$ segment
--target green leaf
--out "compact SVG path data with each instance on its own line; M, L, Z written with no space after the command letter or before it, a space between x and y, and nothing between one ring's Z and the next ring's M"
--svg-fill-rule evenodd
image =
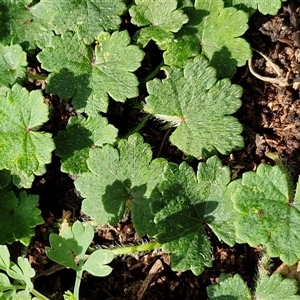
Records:
M0 213L1 217L0 222L0 244L8 243L12 243L16 241L21 241L25 245L29 245L30 239L34 234L34 229L38 224L42 224L43 220L40 210L37 208L38 204L38 196L34 195L27 195L26 192L22 192L16 197L14 193L11 191L0 190Z
M298 229L298 225L300 221L299 202L299 198L293 198L294 191L290 184L290 180L287 173L283 169L278 166L271 167L265 164L258 165L257 172L248 172L244 173L242 178L231 183L229 187L235 207L239 214L238 215L235 224L237 237L253 246L262 244L266 246L269 257L278 257L290 266L300 259L300 239Z
M173 33L178 32L182 25L188 22L188 17L184 15L182 11L177 9L177 0L160 1L156 0L135 0L136 5L134 5L130 8L129 12L131 16L131 22L136 25L140 26L148 26L142 28L136 32L135 36L137 43L145 47L151 39L155 41L159 44L173 38Z
M6 245L0 245L0 269L5 271L9 269L10 265L10 254Z
M87 161L88 167L90 171L82 174L79 178L75 180L75 185L85 199L82 204L82 211L94 218L98 224L103 224L107 223L116 224L130 210L134 226L140 236L150 233L153 229L153 217L149 208L149 197L153 189L160 179L161 173L166 161L162 159L158 159L151 162L152 156L150 145L144 143L142 137L138 134L134 134L127 139L121 139L118 144L118 149L114 148L110 145L106 145L102 148L97 148L90 152L90 156Z
M102 277L108 276L112 271L112 267L105 265L111 262L113 260L114 256L112 251L103 249L99 249L91 254L88 259L85 263L83 267L84 270L95 276Z
M243 35L248 28L248 14L243 11L239 11L232 7L224 8L223 1L200 1L195 1L195 6L188 6L184 8L184 12L189 18L189 23L185 24L172 41L163 42L160 46L161 49L166 50L164 54L164 60L166 64L174 66L183 67L188 60L192 58L200 52L208 58L211 66L215 67L223 78L227 77L232 78L236 71L236 66L243 66L252 54L249 44L239 36ZM199 51L199 44L201 47L201 51Z
M61 170L66 173L73 174L80 174L89 170L88 169L86 161L88 158L90 153L96 146L100 147L106 144L112 144L116 141L117 133L117 129L112 125L108 123L107 119L100 116L90 117L86 118L82 116L75 116L70 118L66 130L59 131L58 135L55 139L56 149L55 153L62 158Z
M79 266L75 263L74 259L76 255L75 256L74 250L73 252L74 246L73 241L71 241L67 240L60 236L56 234L50 234L49 240L51 245L51 249L50 247L46 247L46 255L52 260L57 263L75 270L78 271L80 270Z
M224 1L226 6L234 6L241 9L245 7L249 9L250 8L252 8L256 10L258 9L261 13L267 15L267 14L271 15L275 15L279 12L278 11L282 6L282 2L286 0L263 0L265 1L257 0L226 0Z
M200 56L187 64L184 70L172 67L165 69L167 78L162 80L156 79L147 83L147 88L149 95L146 99L145 111L153 115L160 120L169 122L176 128L170 137L170 142L187 154L197 157L211 153L215 149L224 154L228 154L243 147L243 139L241 135L242 127L235 117L229 116L238 110L241 104L240 98L242 93L241 87L237 85L231 85L228 79L217 81L215 71L208 63L204 57Z
M94 41L98 34L102 31L109 31L118 30L121 22L120 16L125 12L126 6L122 0L106 1L108 0L82 0L69 2L53 0L42 0L31 9L32 13L37 19L41 19L45 24L46 22L49 30L54 30L57 35L69 31L73 31L78 33L80 37L85 43L90 44Z
M36 46L36 42L47 39L48 36L52 34L51 32L47 32L44 25L39 22L40 21L35 20L31 12L31 8L30 6L33 1L31 0L22 0L14 1L12 5L12 0L0 0L0 41L2 45L20 44L23 49L30 50L34 49Z
M60 98L71 98L75 109L80 112L85 112L89 115L95 115L100 111L106 112L108 107L108 94L115 100L123 102L128 98L132 98L138 96L138 81L133 72L139 67L144 54L138 47L130 44L130 37L126 31L110 33L103 32L98 36L93 54L91 48L78 39L77 35L69 32L60 36L56 36L52 38L51 43L38 54L37 58L41 63L43 68L53 73L47 78L48 85L46 91L53 94L58 94Z
M1 103L0 112L0 150L2 154L0 161L0 169L6 169L10 170L12 174L22 177L27 178L35 174L41 175L39 171L47 163L51 163L51 153L54 149L54 143L49 133L39 132L37 130L40 126L48 120L48 106L44 103L41 91L37 90L29 93L26 89L16 84L10 89L4 87L0 88L0 99ZM23 185L21 180L20 185Z
M51 248L46 247L46 255L52 260L60 264L73 269L80 272L84 256L92 240L94 235L94 231L93 227L89 223L87 226L83 226L81 222L76 221L71 228L67 227L62 232L62 236L55 234L50 234L50 240ZM79 267L74 260L76 256L79 260Z
M0 170L0 189L3 189L8 186L11 181L11 175L10 171L6 170Z
M258 282L255 293L255 299L262 300L272 300L276 299L295 300L299 300L300 298L298 294L298 289L296 280L287 278L285 279L279 274L275 274L271 276L265 276L261 278Z
M234 244L234 228L230 224L235 217L229 195L225 193L230 179L230 170L226 167L222 166L220 160L216 157L212 157L205 163L199 163L197 177L192 168L185 163L178 165L170 163L166 166L163 175L163 179L158 186L159 193L154 190L153 199L150 206L155 216L155 221L157 224L157 232L156 237L159 243L163 244L163 250L167 252L172 252L171 260L172 264L172 269L182 271L191 269L194 274L198 275L204 270L205 266L211 266L211 246L205 231L204 224L208 224L218 235L222 239ZM228 232L224 232L227 228ZM218 229L224 227L224 229Z
M64 298L64 300L78 300L70 291L66 291L63 296Z
M4 274L2 273L0 273L0 293L5 291L13 289L14 287L10 282L9 278Z
M26 53L22 49L20 45L2 46L4 45L0 44L0 86L6 86L11 87L15 82L22 83L26 75L26 65L27 67Z
M241 277L237 274L232 277L226 274L221 274L219 278L219 283L208 286L207 289L208 296L210 300L227 300L231 299L238 300L251 300L252 298L251 294L247 286ZM272 298L275 299L281 299L279 298ZM260 299L259 297L254 299Z

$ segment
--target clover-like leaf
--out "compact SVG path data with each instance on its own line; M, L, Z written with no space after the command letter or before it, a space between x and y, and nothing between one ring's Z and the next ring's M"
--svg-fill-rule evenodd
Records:
M22 83L22 82L26 75L26 65L27 67L26 53L22 49L20 45L2 46L4 45L0 44L0 86L11 86L15 83Z
M156 79L147 83L147 88L149 95L146 99L145 111L153 115L160 120L169 122L176 128L170 137L170 141L181 150L190 155L197 157L211 152L216 149L223 154L228 154L234 150L239 149L243 147L243 139L241 135L242 127L236 118L229 115L233 113L240 107L241 103L240 99L242 92L241 86L236 85L232 85L228 79L216 81L216 72L208 63L204 57L200 56L187 64L184 70L172 67L166 69L167 78L162 80Z
M236 73L236 66L243 66L251 56L251 50L249 45L244 39L240 37L247 30L248 14L241 10L231 7L224 8L224 4L222 0L210 1L195 1L194 6L190 5L182 8L189 18L189 22L183 26L181 30L176 34L174 40L162 43L159 47L165 50L164 57L164 62L168 65L183 67L187 61L200 53L206 56L210 60L210 65L215 67L223 78L227 77L231 78ZM234 19L234 23L230 22Z
M103 32L98 36L93 54L91 48L78 39L78 35L68 32L60 36L53 37L50 43L37 56L44 69L52 72L47 79L48 84L47 89L48 93L58 94L60 98L73 98L72 102L76 111L85 112L89 115L94 115L101 111L106 112L108 105L108 94L116 101L125 102L126 98L132 98L138 96L138 81L133 72L139 67L144 55L143 51L136 46L130 45L130 37L126 31L110 33Z
M210 300L224 300L228 299L241 300L251 300L252 296L250 291L246 284L240 276L240 275L236 274L232 277L226 274L222 273L219 278L219 282L217 284L213 284L207 287L208 296ZM255 299L260 299L259 297Z
M136 40L137 38L137 43L145 47L151 39L155 41L159 44L173 38L173 33L178 32L182 25L188 22L188 18L181 10L177 9L178 1L176 0L161 1L155 0L135 0L136 5L133 5L129 10L132 19L131 20L132 23L139 26L148 26L141 28L135 35Z
M251 8L257 10L257 9L263 14L276 15L278 11L282 6L282 2L287 0L266 0L262 1L258 0L226 0L224 1L226 6L233 6L239 8Z
M257 172L248 172L244 173L242 178L231 183L229 186L235 208L239 212L235 222L237 237L253 246L262 244L266 246L268 254L272 257L279 257L286 263L291 265L300 259L300 238L298 230L298 225L300 221L299 200L299 192L293 200L293 189L290 184L290 180L286 172L278 166L271 167L270 165L262 164L257 167ZM297 190L299 189L299 184Z
M88 171L86 160L88 159L90 151L92 151L97 146L102 146L105 144L112 144L115 142L117 135L117 129L112 125L108 123L107 119L99 115L93 117L93 116L86 118L82 116L74 116L69 119L66 130L59 131L58 135L55 139L56 149L55 153L62 158L61 170L66 173L73 174L71 175L78 174Z
M84 0L69 2L53 0L42 0L31 9L32 14L38 19L40 19L47 23L48 30L54 30L56 34L61 34L70 31L78 32L79 36L85 43L90 44L94 41L98 34L102 31L109 31L118 30L122 19L120 17L126 9L126 6L122 0L106 1L108 0Z
M60 235L56 234L50 234L50 239L51 248L46 246L46 253L49 258L54 261L60 264L78 271L82 270L83 261L85 253L91 242L93 238L94 234L93 228L89 223L85 227L80 221L76 221L71 228L69 227L65 227ZM77 257L79 261L75 263L75 257Z
M16 241L21 241L24 245L28 245L30 243L30 239L34 234L34 229L38 224L42 224L43 220L40 210L37 208L38 204L38 196L34 195L27 195L26 192L21 192L17 197L12 191L8 191L2 190L0 193L0 215L1 213L0 228L1 232L0 239L0 244L8 243L12 243Z
M200 163L198 167L197 177L192 168L185 163L178 165L171 163L165 168L163 175L163 179L158 186L158 192L154 191L153 199L150 205L152 211L155 216L155 221L157 224L157 233L155 236L162 245L164 251L172 252L171 260L172 264L172 269L183 271L190 269L197 275L201 273L206 266L211 266L211 246L208 238L205 232L204 224L206 224L216 231L219 238L228 241L233 245L235 236L233 226L229 224L232 223L235 217L235 213L229 195L226 191L230 178L230 171L227 167L223 167L220 161L217 157L212 157L205 163Z
M115 224L127 213L131 210L131 215L135 228L140 236L153 231L153 216L150 211L149 206L150 201L149 197L153 189L159 181L164 166L167 162L162 159L157 159L151 162L152 156L150 145L143 142L143 138L138 134L134 134L127 139L120 139L117 149L108 144L101 148L97 148L90 152L90 156L87 161L88 167L90 171L82 174L79 178L75 180L75 185L85 199L82 204L82 211L91 216L100 224L110 223Z
M33 174L41 175L40 171L44 169L45 164L51 162L51 153L54 149L54 143L50 135L52 134L36 131L42 124L48 120L48 108L44 101L40 90L29 92L24 88L16 84L10 89L4 87L0 88L0 99L1 103L0 112L0 150L2 154L0 160L0 169L7 169L11 171L12 175L15 175L33 180ZM22 180L20 183L22 187Z
M99 249L91 254L88 259L83 266L83 269L91 274L95 276L104 277L110 274L112 270L113 269L109 266L106 265L111 262L113 260L114 256L113 252L109 250L103 249Z

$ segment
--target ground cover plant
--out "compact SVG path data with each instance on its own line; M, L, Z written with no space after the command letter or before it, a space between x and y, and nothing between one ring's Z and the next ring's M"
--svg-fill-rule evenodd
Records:
M168 267L170 276L192 276L197 284L188 288L178 280L169 288L174 290L181 285L182 298L203 297L216 299L300 299L297 276L278 270L273 273L275 264L290 270L300 259L300 241L298 230L300 221L299 150L299 62L299 14L297 1L199 0L116 0L78 1L74 3L50 0L33 1L29 0L15 1L0 0L1 13L0 22L0 193L1 209L0 228L0 291L1 299L93 299L119 297L129 299L160 299L169 297L170 291L154 295L151 281L156 282L156 287L163 286L161 273ZM136 288L121 287L121 296L114 295L119 261L126 260L128 266L130 257L140 261L147 256L148 272ZM221 254L225 265L229 252L241 247L256 256L249 278L237 269L228 270L220 265L214 277L207 275ZM38 281L44 277L57 275L65 267L71 269L73 282L58 291ZM89 285L93 276L101 277L93 294ZM267 47L257 37L259 32L269 37ZM278 44L270 57L265 53L273 44ZM199 283L200 278L208 278L201 293ZM110 282L111 288L104 287L102 282ZM259 30L252 19L261 23ZM133 275L128 271L122 280Z

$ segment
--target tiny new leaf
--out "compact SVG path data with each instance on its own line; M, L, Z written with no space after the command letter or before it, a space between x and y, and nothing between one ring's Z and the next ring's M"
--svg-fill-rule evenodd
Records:
M216 149L223 154L228 154L233 151L243 147L243 139L240 134L242 131L242 126L235 117L229 116L238 110L241 104L242 88L237 85L232 85L228 79L224 79L217 81L215 69L209 66L208 62L203 56L199 56L192 61L188 62L184 70L173 67L165 68L167 78L162 80L157 79L147 82L147 88L149 95L146 99L144 110L148 113L152 114L160 120L169 122L176 128L170 137L170 141L181 150L186 153L193 156L198 157L212 152Z
M230 171L227 167L223 167L220 161L217 157L212 157L205 163L200 163L198 167L197 177L192 168L185 163L178 165L170 163L165 167L162 180L158 186L158 190L154 190L152 201L150 205L152 211L155 216L155 222L157 225L157 233L155 236L162 245L163 251L172 252L171 261L173 270L185 271L191 269L194 274L198 275L204 270L205 266L211 266L211 246L205 231L204 224L208 224L214 230L218 233L219 238L226 240L233 244L235 235L233 226L228 225L222 230L218 229L227 223L232 223L236 216L228 194L226 192L227 186L230 181Z
M56 147L55 153L62 158L61 163L61 170L72 175L79 174L88 171L86 160L88 159L90 151L92 151L97 146L102 146L105 144L113 144L116 140L117 134L117 130L113 125L109 124L106 118L97 115L86 118L82 116L74 116L69 119L66 130L59 131L58 136L54 139Z
M87 226L83 226L81 222L77 221L73 224L72 228L66 227L64 229L61 236L57 234L50 234L50 239L51 248L46 246L46 255L52 260L60 264L73 269L77 271L80 271L83 263L83 259L87 249L92 241L94 234L93 227L88 223ZM79 260L80 266L74 261L76 256Z
M143 142L143 138L138 134L134 134L127 139L120 139L117 149L108 144L101 148L97 148L90 152L87 162L89 171L82 174L79 178L75 180L75 185L85 199L82 204L82 211L94 218L98 224L103 224L107 223L116 224L127 213L131 210L131 215L134 226L140 236L151 233L153 229L153 216L150 211L149 206L149 197L154 187L160 180L162 171L166 162L164 159L157 159L151 162L152 156L151 146Z
M290 266L300 259L300 237L298 229L300 221L299 188L299 181L297 187L296 196L293 195L294 191L290 183L289 176L285 170L277 165L273 167L265 164L258 165L257 172L247 172L243 174L242 179L235 180L228 187L232 196L232 200L235 208L238 212L235 223L237 237L253 246L256 246L261 244L266 246L269 257L278 257Z
M19 185L28 187L28 184L24 184L29 177L29 182L33 180L33 174L41 175L41 171L47 163L51 163L51 153L54 149L54 143L49 133L39 132L37 130L40 126L48 120L48 108L44 101L42 94L40 90L29 92L17 84L10 89L4 87L0 88L0 99L1 103L0 110L0 150L2 154L0 160L0 169L10 169L12 174L23 178Z
M19 241L26 245L30 244L30 239L34 234L34 229L36 225L44 223L42 219L40 210L37 208L38 204L38 196L34 195L27 195L26 192L21 192L17 197L12 191L0 190L0 212L1 216L0 223L0 244L8 243L12 243L16 241Z
M133 5L129 10L132 19L131 20L132 23L139 26L148 26L142 28L136 32L135 37L138 43L145 47L151 39L155 41L159 44L173 39L173 33L178 32L182 25L188 22L188 17L184 15L182 11L176 9L178 4L176 0L135 0L136 5Z
M10 254L8 250L7 246L1 245L0 248L0 269L4 271L7 275L3 273L0 274L0 299L31 299L30 293L33 289L33 284L31 280L35 275L35 271L31 266L27 258L18 257L17 264L10 261ZM9 277L17 281L12 284L10 282Z
M109 31L118 30L122 19L120 17L126 9L126 5L120 0L106 1L108 0L88 0L70 1L66 2L62 0L41 0L31 9L32 13L36 18L44 21L47 25L49 30L54 30L56 34L61 34L70 31L78 32L79 36L85 43L90 44L94 41L98 34L102 31Z
M89 115L94 115L101 111L106 112L108 107L108 93L114 100L124 102L128 98L132 98L138 96L138 81L136 77L133 73L139 66L144 56L144 52L134 45L130 45L130 38L126 30L110 34L106 32L99 33L94 50L79 40L76 34L69 32L52 38L48 45L36 56L41 63L43 68L52 72L47 79L47 92L54 94L58 94L61 99L72 98L72 103L77 111L85 112Z
M26 65L27 67L26 53L23 51L21 46L19 45L4 46L0 43L0 86L7 86L9 87L16 83L22 83L22 82L26 75Z

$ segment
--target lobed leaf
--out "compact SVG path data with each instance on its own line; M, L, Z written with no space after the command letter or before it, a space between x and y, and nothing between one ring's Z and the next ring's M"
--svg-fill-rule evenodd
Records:
M20 45L2 46L4 45L0 44L0 85L9 87L16 83L22 83L26 76L26 65L27 67L26 53L22 49Z
M271 15L275 15L279 12L278 11L282 6L282 2L287 1L285 0L266 0L262 1L258 0L225 0L225 5L228 6L233 6L239 8L247 8L247 10L250 8L257 10L258 9L262 14L267 15L267 14Z
M253 299L250 291L246 284L240 276L240 275L236 274L232 277L226 274L221 274L219 278L219 283L211 285L207 287L207 293L210 300L226 300L230 299L239 300L249 300ZM258 297L254 299L259 299Z
M240 107L241 103L240 98L243 90L237 85L231 85L228 79L217 81L215 70L209 66L207 61L204 57L200 56L187 64L184 70L172 67L165 69L167 78L162 80L155 79L147 83L147 88L149 95L146 99L144 110L153 115L160 120L170 122L176 128L170 137L170 141L181 150L187 154L197 157L208 154L216 149L223 154L228 154L243 147L243 139L241 135L242 127L235 117L230 116Z
M286 263L291 265L300 259L300 239L298 231L298 225L300 221L299 202L299 197L293 199L293 189L290 184L290 180L286 172L278 166L272 167L268 165L262 164L258 167L256 172L248 172L244 173L242 179L232 182L229 186L234 204L235 209L239 212L235 222L237 237L253 246L262 244L266 246L268 254L272 257L279 257Z
M201 273L206 266L211 266L211 246L205 231L204 224L208 224L216 233L221 238L233 244L235 239L234 228L229 224L236 216L229 196L226 192L227 186L230 180L230 172L227 167L223 167L220 161L217 157L211 157L206 163L200 163L198 167L197 177L192 168L185 163L178 165L170 163L166 166L163 175L163 179L158 185L158 189L154 191L152 197L153 199L150 205L152 212L155 216L155 221L157 225L157 233L155 236L162 245L163 251L172 252L171 260L172 264L172 269L182 271L191 269L193 273L197 275Z
M125 12L126 6L122 0L106 1L108 0L89 0L71 1L67 3L63 1L51 0L40 0L31 10L32 14L38 19L42 20L47 26L48 30L54 30L57 35L62 34L68 31L73 31L78 33L81 40L88 44L92 43L101 31L109 31L118 30L121 22L120 16Z
M131 17L131 23L132 23L141 27L145 26L135 33L135 38L138 44L141 44L144 48L151 39L155 41L159 44L173 38L173 33L178 32L182 25L188 22L188 18L181 10L177 9L177 0L170 0L166 1L160 0L135 0L135 4L129 10Z
M37 208L38 204L38 196L34 195L27 195L26 192L22 192L17 196L11 191L0 190L0 212L1 216L0 227L1 234L0 239L0 244L8 243L12 243L16 241L21 241L25 245L29 245L30 239L34 234L34 229L38 224L42 224L43 220L40 210Z
M174 40L164 42L159 45L161 49L166 50L164 53L164 60L167 65L180 67L183 68L188 60L196 56L200 53L206 56L210 60L210 65L216 68L221 77L227 77L231 78L236 72L236 66L243 66L247 60L251 57L252 53L249 44L241 37L248 28L248 14L243 11L230 7L224 8L224 4L222 0L214 1L203 1L198 0L193 4L188 4L182 8L189 20L175 36Z
M93 116L86 118L82 116L74 116L69 119L66 130L59 131L58 136L54 139L56 147L55 153L62 158L61 163L61 170L72 175L79 174L88 171L87 160L91 151L96 147L100 147L106 144L112 144L116 141L117 135L117 129L112 125L108 123L107 119L99 115L97 116Z
M101 148L97 148L90 152L90 155L87 161L89 171L82 174L79 178L75 180L75 185L85 199L82 204L82 211L87 214L93 217L98 224L103 224L107 223L116 224L127 213L131 210L131 216L137 233L142 236L153 231L153 216L149 209L150 195L153 189L160 180L162 171L166 161L162 159L157 159L151 162L152 156L150 145L143 142L143 138L138 134L133 134L127 140L122 138L119 142L117 148L107 145Z
M106 112L108 107L108 94L115 100L123 102L128 98L132 98L138 96L138 81L136 77L133 73L139 66L144 54L138 47L130 44L130 38L126 30L110 34L105 32L100 33L96 41L96 45L93 52L91 48L78 39L77 35L70 32L52 38L50 43L36 56L41 63L43 68L52 72L46 80L48 84L46 89L48 93L58 94L60 98L73 98L72 102L76 110L80 112L85 112L89 115L96 115L100 111Z
M88 259L85 263L83 267L84 270L95 276L101 277L105 277L111 273L113 269L109 266L105 265L111 262L113 260L114 256L113 252L110 250L103 249L99 249L94 252L90 255Z
M48 120L48 106L44 103L42 93L38 90L30 92L16 84L10 89L4 87L0 88L0 99L1 103L0 114L0 150L2 154L0 161L0 169L5 169L10 170L12 174L20 178L19 186L30 186L33 179L33 174L40 175L44 173L44 165L51 162L51 153L54 149L54 143L50 135L52 134L36 131L42 124ZM26 101L26 106L23 105Z

